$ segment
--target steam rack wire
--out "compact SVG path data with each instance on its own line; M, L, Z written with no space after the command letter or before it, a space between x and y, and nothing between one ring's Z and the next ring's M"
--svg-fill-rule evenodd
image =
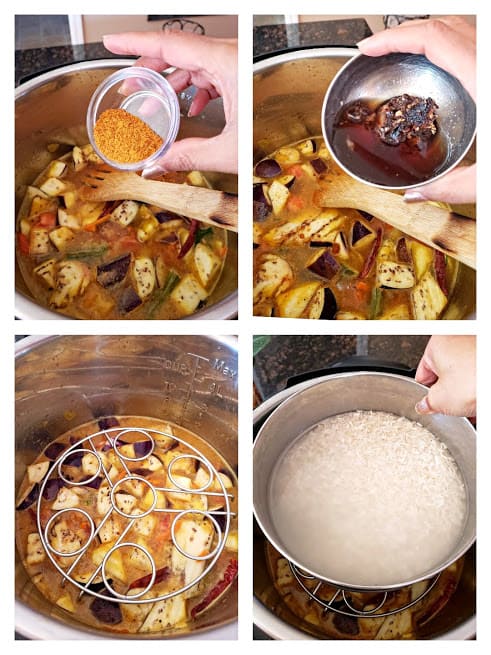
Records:
M385 591L381 593L382 598L378 603L369 609L357 608L349 597L349 590L340 587L336 589L332 596L329 600L325 600L318 595L322 587L326 582L304 571L291 562L289 562L290 569L294 577L302 589L307 593L311 600L319 604L323 607L324 612L331 611L346 616L357 618L381 618L401 612L413 606L419 602L434 588L438 581L440 573L428 580L428 586L414 598L392 609L382 610L387 601L390 592ZM312 581L315 583L312 589L307 586L306 581ZM357 592L358 593L374 593L372 592Z
M153 603L173 597L188 590L205 577L212 569L223 550L229 532L231 518L236 515L231 511L230 502L234 497L227 489L219 473L209 460L195 447L173 434L149 428L119 426L103 429L80 439L57 458L41 485L37 507L37 525L42 544L46 553L55 567L64 578L63 583L69 582L80 589L79 600L86 593L105 600L129 603ZM169 529L173 545L185 559L207 562L202 572L187 584L170 592L150 598L141 598L153 587L157 573L157 568L153 556L145 546L124 539L136 521L147 516L153 512L174 515ZM68 488L88 486L101 476L107 481L110 491L110 507L97 525L87 511L78 507L60 509L54 513L44 525L42 519L43 504L47 501L43 498L44 488L55 471ZM139 592L120 594L111 586L106 570L107 563L113 553L124 547L136 548L148 558L151 570L146 587ZM191 452L175 456L167 465L167 476L173 488L155 486L144 477L130 470L128 463L145 461L154 453L158 436L178 442ZM100 564L96 565L86 581L77 580L72 574L91 544L113 513L123 518L127 523L112 547L108 550ZM180 520L189 515L198 515L209 521L213 527L215 545L209 553L202 555L194 555L185 551L176 538L176 527ZM67 511L81 514L88 521L90 535L79 549L69 552L56 551L49 538L50 530ZM157 508L157 492L204 496L208 498L224 497L223 508L210 510L166 508ZM132 514L118 507L115 497L118 489L129 483L144 483L153 495L153 501L149 509ZM192 489L182 486L172 473L180 459L194 459L207 469L209 479L201 487ZM88 453L98 459L96 472L82 481L76 482L67 478L63 470L66 460L77 454L81 456ZM103 450L112 448L127 476L113 483L103 460L94 444L94 439L102 437L106 439ZM127 433L143 436L148 443L145 454L133 457L123 454L120 449L121 441ZM61 567L56 558L74 558L67 568ZM103 588L91 588L98 576L102 578ZM217 482L221 491L209 491L212 485L216 487ZM90 447L82 447L87 441Z

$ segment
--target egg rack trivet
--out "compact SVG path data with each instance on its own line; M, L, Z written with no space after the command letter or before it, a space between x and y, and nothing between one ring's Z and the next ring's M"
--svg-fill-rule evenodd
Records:
M65 451L55 460L50 473L44 480L41 487L37 507L37 522L39 534L44 548L52 563L63 577L63 584L68 581L80 589L79 599L85 593L108 601L131 603L153 603L170 598L186 591L205 577L214 566L224 547L230 527L231 517L236 515L230 510L230 502L234 497L227 490L218 472L208 459L196 448L173 434L148 428L119 427L105 429L82 438ZM169 530L173 545L184 557L194 561L203 560L208 562L203 571L187 584L171 592L150 598L142 598L154 585L158 573L155 561L148 549L140 544L123 540L137 519L143 518L153 512L174 514ZM46 485L56 472L66 488L92 486L101 475L107 482L110 489L110 507L97 526L87 511L78 507L60 509L53 514L43 528L41 516L44 500L43 495ZM106 565L113 552L125 547L134 548L142 552L148 559L151 569L145 588L130 595L116 592L111 585L106 570ZM131 471L128 462L145 462L155 451L155 440L153 434L168 438L181 444L191 451L175 456L168 464L166 472L173 488L155 486L144 477ZM82 582L72 576L78 563L114 511L127 522L113 546L108 550L100 564L96 566L86 581ZM181 518L195 514L209 519L214 529L216 546L207 554L194 555L185 551L176 539L176 526ZM57 551L50 542L49 530L65 512L78 512L84 516L90 527L90 534L86 542L77 550L70 552ZM157 491L175 494L197 495L211 497L224 497L224 508L208 511L196 509L157 508ZM115 502L115 494L120 486L132 482L142 483L147 486L153 495L153 501L149 509L136 514L122 510ZM209 476L208 481L200 487L192 489L181 486L172 474L176 464L183 458L194 459L207 469ZM72 461L74 456L83 456L86 452L98 458L97 471L79 483L65 478L63 470L65 460ZM92 440L105 437L106 441L101 450L113 449L127 475L114 483ZM142 435L147 443L144 454L129 458L119 450L124 434ZM55 555L61 558L76 558L66 570L56 561ZM207 491L215 483L219 483L220 491ZM91 586L99 575L103 584ZM91 448L81 447L88 442ZM221 517L219 523L215 517Z
M428 586L415 598L392 609L382 610L386 603L390 592L386 591L380 592L382 597L380 601L372 608L368 610L361 608L357 608L348 597L350 590L338 587L329 600L325 600L319 597L318 594L322 586L327 583L304 571L297 567L291 562L289 562L290 568L296 580L301 587L308 595L310 599L321 605L325 612L332 611L342 615L357 618L382 618L405 610L413 606L422 600L434 587L438 581L440 573L428 580ZM315 586L311 589L304 583L307 580L316 582ZM370 593L373 595L374 592L361 592L357 590L357 593Z

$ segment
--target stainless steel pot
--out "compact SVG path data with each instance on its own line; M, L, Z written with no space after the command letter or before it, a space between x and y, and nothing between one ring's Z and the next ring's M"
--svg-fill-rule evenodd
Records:
M16 343L16 489L25 474L26 467L51 440L75 426L102 415L119 414L148 416L170 420L202 436L237 470L237 340L233 337L179 336L89 336L29 337ZM16 629L19 634L30 639L71 639L111 637L109 633L91 629L77 622L76 618L49 603L30 581L16 553ZM205 613L190 637L220 639L234 638L236 634L236 612L237 590L235 586L219 604ZM128 636L141 639L147 635Z
M272 639L316 639L323 636L313 630L308 632L299 619L291 614L272 585L267 569L264 552L265 536L279 550L271 520L274 507L269 507L267 499L267 483L276 460L293 437L325 416L355 409L381 409L403 415L419 421L446 442L455 459L465 470L469 503L466 532L449 562L467 551L462 578L450 602L425 629L422 639L473 639L476 631L475 608L475 549L473 544L475 527L475 431L467 420L440 415L424 417L414 414L414 404L424 395L424 387L409 378L393 374L360 372L329 375L302 382L269 398L254 411L254 424L258 431L253 454L254 469L253 478L254 510L259 526L254 536L254 598L253 611L255 624ZM314 406L305 412L301 397L303 393L315 398ZM286 411L282 414L282 408L288 404ZM319 402L319 390L323 401Z
M313 136L322 135L321 121L323 100L329 84L339 70L358 50L346 48L326 47L294 51L265 59L254 64L253 101L253 157L255 163L279 147ZM475 272L463 265L459 268L459 273L454 291L442 318L447 319L475 318ZM474 208L462 207L459 212L471 215Z
M16 215L26 188L54 157L46 148L49 143L58 142L74 145L88 142L86 127L86 112L91 96L99 84L110 74L116 70L133 64L135 60L115 59L82 62L50 71L20 85L16 90L15 146ZM229 250L221 279L210 299L210 306L189 317L189 319L233 319L237 313L237 235L228 234ZM220 132L224 125L223 104L219 99L210 103L199 118L188 119L184 106L181 117L181 126L178 138L191 136L208 137ZM16 266L16 317L24 319L66 319L68 318L38 305L29 292L20 272ZM234 176L213 175L213 181L224 190L233 191ZM190 100L186 95L181 94L180 102L183 106Z

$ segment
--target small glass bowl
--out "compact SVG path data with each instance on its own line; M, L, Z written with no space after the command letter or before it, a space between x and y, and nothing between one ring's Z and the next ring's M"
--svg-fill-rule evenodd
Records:
M92 96L87 113L87 129L90 142L96 153L104 162L117 169L128 171L138 171L150 166L162 157L176 139L180 123L180 109L176 93L167 80L160 74L148 68L135 66L122 69L110 75L101 83ZM107 109L121 108L141 119L151 127L163 140L161 147L150 156L143 160L135 162L127 162L113 161L100 151L95 142L94 135L94 127L99 116Z

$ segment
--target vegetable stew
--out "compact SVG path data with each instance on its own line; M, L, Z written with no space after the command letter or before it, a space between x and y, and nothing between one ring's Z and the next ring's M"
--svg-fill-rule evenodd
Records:
M89 167L97 167L100 161L90 146L74 147L70 153L53 161L27 190L19 212L17 224L17 260L26 284L37 302L67 316L84 319L179 319L190 315L207 305L221 275L227 253L227 236L225 230L209 227L197 221L130 199L113 202L89 202L82 199L79 192ZM197 186L211 186L206 177L197 171L165 174L163 180Z
M352 209L327 209L316 206L316 193L322 186L324 173L335 167L321 138L312 138L279 149L256 164L254 172L253 205L254 227L254 314L260 316L341 320L346 319L437 319L442 317L454 289L459 267L458 262L405 235L371 215Z
M144 417L110 416L81 426L52 441L28 468L19 490L16 515L16 543L22 561L34 585L60 611L68 612L84 624L118 633L161 633L167 636L190 631L206 622L205 612L218 602L231 602L228 594L237 576L237 481L234 473L218 453L199 437L174 424ZM223 530L225 525L223 488L230 497L231 520L228 535L219 535L207 511ZM49 554L41 541L37 520L38 513L42 532L46 534L51 549ZM154 443L139 432L124 429L135 425L151 433ZM215 473L199 460L195 448L214 466ZM214 552L221 539L223 548L213 564ZM185 587L185 591L166 598L160 598ZM82 592L85 585L98 595ZM141 602L126 602L134 594ZM109 550L119 543L123 544L107 556ZM66 451L62 462L53 463ZM146 552L154 559L154 570ZM211 569L199 579L211 562ZM61 571L71 578L65 582Z

